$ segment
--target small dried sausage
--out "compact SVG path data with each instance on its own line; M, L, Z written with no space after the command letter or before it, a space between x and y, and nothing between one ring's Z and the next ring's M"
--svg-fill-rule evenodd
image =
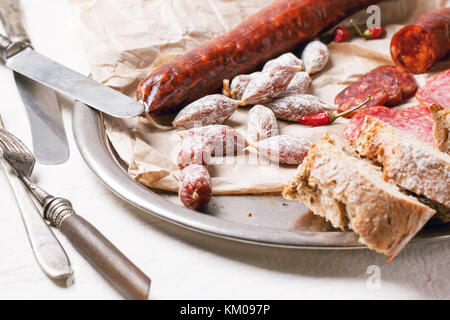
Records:
M181 170L179 178L179 197L182 203L188 208L195 210L204 206L209 203L211 196L212 191L211 188L211 179L209 174L207 170L204 166L196 164L192 164Z
M301 56L305 67L305 71L310 74L314 74L322 70L326 65L328 61L329 57L329 51L326 45L320 41L316 40L309 43L304 49Z
M262 104L269 101L285 92L290 82L297 72L297 68L286 66L277 66L262 72L251 80L248 84L241 99L244 104Z
M276 118L274 112L268 108L264 106L260 105L256 105L249 111L247 123L248 130L247 137L250 141L254 142L274 136L278 134L278 126Z
M312 143L308 140L296 137L289 135L279 135L262 140L258 142L257 147L260 154L275 163L293 165L298 165L302 163L312 145Z
M219 94L215 94L206 96L188 105L180 111L172 123L175 128L187 129L192 128L195 126L204 126L212 124L220 124L230 117L239 106L239 101L231 99Z
M272 110L277 118L280 119L290 121L295 121L300 117L319 113L327 111L333 111L337 108L329 104L328 104L317 97L312 95L306 94L298 94L294 95L289 95L278 98L271 102L265 105Z
M233 155L242 150L247 146L247 142L241 134L231 127L223 125L210 125L208 126L192 128L181 133L182 140L179 153L177 157L177 163L180 169L181 169L191 164L198 164L206 166L209 162L210 156L224 156Z
M275 67L280 66L287 66L295 68L304 68L303 61L296 56L292 53L288 52L274 59L268 61L264 66L262 70L262 71L266 71Z
M233 99L241 100L246 88L251 81L252 80L261 74L261 72L256 72L249 74L239 75L233 78L233 79L230 86L230 94Z
M308 73L306 72L297 72L291 80L288 85L286 89L282 94L283 95L302 94L307 93L309 89L312 81Z

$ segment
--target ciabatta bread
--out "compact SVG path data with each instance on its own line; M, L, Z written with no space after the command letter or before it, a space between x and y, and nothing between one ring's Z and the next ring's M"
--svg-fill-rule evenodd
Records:
M358 134L350 143L361 156L369 158L376 163L381 165L383 171L384 179L416 194L450 207L450 155L444 153L439 151L432 146L423 143L413 137L402 132L373 117L367 116L362 128Z
M437 104L433 104L430 108L431 113L433 121L433 132L435 144L438 149L442 152L446 153L450 155L450 109L445 109L441 107L441 106Z
M384 181L380 169L352 153L339 138L326 135L317 144L312 147L293 179L284 189L283 196L288 199L296 199L304 203L316 214L324 217L332 223L334 227L343 229L347 226L359 235L360 241L372 249L385 254L388 261L395 257L409 241L424 225L434 214L434 210L421 203L414 197L408 196L401 192L397 186Z

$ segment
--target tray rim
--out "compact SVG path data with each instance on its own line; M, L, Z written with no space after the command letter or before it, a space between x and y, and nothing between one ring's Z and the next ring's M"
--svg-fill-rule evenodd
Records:
M276 247L283 247L299 249L368 249L365 245L359 243L357 235L352 232L329 232L293 231L264 227L260 227L228 221L194 211L177 205L165 199L161 196L130 178L119 164L118 159L114 157L110 148L101 113L80 102L75 101L72 116L72 129L77 146L83 159L91 170L109 190L128 203L152 215L187 229L216 237L248 243ZM450 222L436 227L430 228L419 234L410 242L412 243L450 239Z

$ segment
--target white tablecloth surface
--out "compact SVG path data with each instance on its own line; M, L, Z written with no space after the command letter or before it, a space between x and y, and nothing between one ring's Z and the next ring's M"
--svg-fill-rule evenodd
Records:
M111 241L152 278L151 299L313 299L317 298L344 299L418 299L450 298L450 241L414 244L409 246L390 264L385 264L383 256L367 250L339 251L301 250L270 248L218 239L186 230L155 218L131 206L111 193L86 166L75 145L71 125L71 101L59 95L71 150L71 157L67 163L56 166L36 165L34 176L43 187L72 201L78 213L85 217L101 230ZM82 258L57 230L55 232L69 254L75 273L75 283L69 288L58 286L46 277L35 261L12 193L2 171L0 178L0 299L122 299L119 294ZM81 48L70 7L65 0L22 0L27 28L35 48L53 59L85 74L89 73ZM0 66L0 111L8 128L31 146L28 121L10 71ZM377 289L367 284L370 275L367 271L372 264L380 268L380 285Z

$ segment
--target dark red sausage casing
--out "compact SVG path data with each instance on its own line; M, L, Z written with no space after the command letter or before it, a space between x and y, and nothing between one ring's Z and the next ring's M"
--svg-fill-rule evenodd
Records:
M206 205L210 200L212 191L211 188L211 179L209 174L207 170L204 166L196 164L192 164L181 170L179 182L179 197L181 201L187 208L194 209L200 208Z
M391 56L396 65L403 67L412 72L418 74L423 73L447 55L450 50L450 8L444 8L429 12L418 17L414 23L406 26L401 29L392 37L390 45Z
M153 71L139 84L137 92L137 99L148 104L150 115L154 116L172 111L204 96L219 91L222 85L223 79L230 79L239 74L245 74L254 70L268 60L276 57L283 53L293 50L302 43L313 38L323 31L332 27L345 18L361 9L380 0L277 0L270 6L249 17L234 29L199 46L185 54L161 66Z

